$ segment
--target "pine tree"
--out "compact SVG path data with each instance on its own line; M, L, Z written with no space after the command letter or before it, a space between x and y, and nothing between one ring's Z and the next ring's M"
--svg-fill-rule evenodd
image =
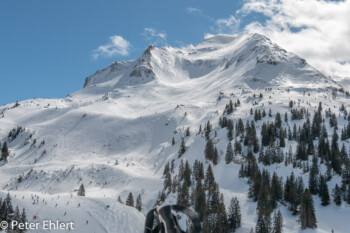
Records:
M341 158L339 149L338 142L337 143L339 137L338 136L336 131L335 129L332 137L331 152L331 165L335 172L339 175L341 175Z
M216 146L214 149L213 162L213 164L216 165L218 164L218 152Z
M276 128L281 128L282 123L281 116L279 112L277 112L276 115L275 120L275 124Z
M280 180L275 172L274 171L271 181L271 204L273 209L277 207L277 202L282 200L283 192L282 184L281 180Z
M184 143L184 139L182 136L180 147L178 151L178 158L179 158L185 153L186 149L185 142Z
M126 202L127 207L128 206L130 206L134 207L134 201L133 194L130 192L128 195Z
M235 140L234 145L234 154L237 155L242 153L242 149L241 144L239 141Z
M227 136L229 141L231 141L233 139L233 135L232 130L233 132L233 122L230 118L228 121L227 119Z
M210 164L209 165L207 169L204 182L204 186L205 190L208 190L209 191L214 185L215 184L215 180L212 168Z
M211 127L210 121L208 121L205 127L205 136L206 140L209 140L210 139Z
M340 206L342 203L342 192L337 183L333 191L333 200L337 206Z
M219 204L217 212L217 228L216 226L217 231L215 232L227 232L228 230L228 223L226 209L224 202L224 198L222 193L220 196Z
M20 215L20 211L17 205L14 212L13 218L12 220L17 222L20 223L21 221ZM14 229L16 233L17 232L19 231L18 226L14 226L13 231Z
M8 147L6 142L4 142L1 152L2 152L2 160L4 160L6 162L9 155Z
M204 216L205 211L206 199L205 192L201 181L198 181L196 187L196 188L194 192L194 209L199 215L199 217L202 221Z
M327 186L326 179L322 176L320 176L320 182L319 195L321 199L321 205L326 206L330 204L330 198L328 188L328 184Z
M318 194L319 183L317 173L318 175L318 169L316 169L313 165L311 169L310 168L309 177L309 189L311 193L315 195Z
M175 138L173 136L172 141L172 145L175 145Z
M85 189L83 184L81 184L78 191L77 195L80 196L85 196Z
M8 193L3 203L4 206L5 204L5 211L3 220L8 221L6 222L10 223L12 219L13 214L14 216L14 211L13 209L11 197L9 193Z
M119 195L117 201L122 204L124 204L120 196Z
M273 224L272 233L282 233L283 231L283 218L281 213L279 209L277 213L276 211L274 215Z
M262 177L261 179L261 172L258 170L257 170L254 175L250 182L250 187L248 193L248 197L252 199L252 200L257 202L260 189Z
M280 145L278 146L282 147L285 147L285 139L283 135L281 133L280 135L280 139L279 137L280 141Z
M300 141L297 147L296 155L296 159L305 160L307 160L308 156L306 146L304 142L302 141Z
M192 172L188 161L186 161L184 169L184 176L183 174L184 182L190 187L191 185L191 180Z
M214 156L214 147L213 143L211 139L207 140L207 141L205 149L205 159L211 161L213 160Z
M233 157L233 151L231 141L228 142L230 143L228 143L226 152L225 156L225 160L228 165L231 161L232 163Z
M140 193L137 197L136 202L135 208L139 211L141 212L142 210L142 201Z
M179 185L178 188L177 204L182 205L188 207L190 206L190 201L189 186L186 181L185 179L182 185Z
M348 205L349 204L350 206L350 182L348 185L348 191L346 193L344 198Z
M172 182L172 178L170 172L167 172L165 175L165 177L163 185L163 190L166 190L168 194L171 192Z
M229 232L235 232L236 230L237 229L241 227L241 213L238 199L235 197L231 199L230 204L228 211L228 218Z
M301 228L303 229L310 228L312 229L317 228L315 212L313 200L310 191L307 189L306 188L301 198L300 211L300 220Z
M20 219L20 223L25 224L27 223L27 217L25 209L23 208ZM24 230L19 230L20 233L26 231Z
M255 232L258 233L270 233L271 231L271 219L270 215L265 215L260 213L259 212L257 221L256 225L256 229Z

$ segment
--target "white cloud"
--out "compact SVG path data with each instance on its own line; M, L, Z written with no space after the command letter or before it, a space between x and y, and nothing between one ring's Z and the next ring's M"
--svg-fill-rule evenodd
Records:
M248 0L237 13L243 17L247 16L251 13L260 13L268 17L263 23L253 22L245 26L244 30L250 32L257 32L265 35L271 39L282 47L307 59L310 64L326 74L346 77L350 77L350 45L349 41L350 35L350 0L341 1L339 2L320 0Z
M216 23L217 29L213 29L215 30L219 33L227 33L234 34L238 32L240 24L240 20L235 18L233 15L230 15L229 18L224 18L216 20Z
M144 30L143 34L146 40L148 41L152 41L152 43L157 44L162 44L166 43L167 38L167 34L164 32L160 32L158 31L154 28L150 28L146 27L148 28L144 28Z
M199 8L193 7L189 7L185 10L189 13L201 13L202 12Z
M96 58L103 57L110 57L118 55L126 56L129 55L130 43L122 37L117 35L113 35L115 36L110 36L109 39L108 43L105 44L98 47L97 49L93 50L93 58L98 59Z

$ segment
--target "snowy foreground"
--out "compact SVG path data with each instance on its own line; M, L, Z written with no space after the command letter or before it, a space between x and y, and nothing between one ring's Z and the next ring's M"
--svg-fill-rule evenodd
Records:
M139 59L115 63L87 78L83 89L69 95L63 99L32 99L20 102L18 106L12 103L0 107L0 144L7 142L10 152L7 163L0 162L0 197L4 198L9 191L14 204L26 209L28 222L39 223L39 229L27 232L57 232L53 230L43 230L42 221L48 219L74 223L73 232L94 232L143 233L145 214L152 208L163 185L163 170L166 163L174 160L176 170L179 164L178 149L186 128L190 126L191 136L185 137L186 151L182 158L192 164L197 159L205 163L205 171L208 165L204 157L205 138L198 131L209 119L213 126L212 135L219 153L219 164L213 167L215 177L225 198L225 205L229 205L231 197L236 196L239 200L242 212L242 226L237 232L249 232L256 223L256 204L247 197L248 188L247 179L238 177L240 162L227 164L224 158L228 142L226 129L218 126L219 119L229 100L240 100L241 104L230 117L235 121L242 117L243 121L254 119L249 113L250 109L272 110L272 115L255 124L259 133L263 122L274 121L276 112L283 113L289 111L288 102L293 99L298 107L305 107L312 114L321 101L325 110L331 108L338 116L341 103L350 110L350 101L344 94L332 95L332 89L342 87L330 78L326 77L307 64L305 60L280 48L266 38L256 34L252 35L245 34L238 36L218 35L210 38L196 46L182 49L167 47L161 48L149 47ZM325 232L348 233L350 228L350 208L345 202L339 207L334 204L324 207L320 205L319 197L314 196L318 229L301 231L296 218L282 204L279 208L284 217L284 232ZM276 171L279 176L288 177L291 172L303 176L304 184L308 185L308 174L297 168L281 163L264 167L272 172ZM129 192L142 197L143 208L141 212L133 208L117 202L118 195L125 201ZM9 131L20 126L24 128L12 141L8 137ZM340 184L341 178L335 174L328 184L330 192L336 183ZM82 183L86 188L86 197L77 197L77 190ZM291 145L295 152L296 142L286 141L286 152ZM347 121L338 117L339 132ZM176 197L171 195L166 202L175 203ZM32 196L39 196L38 204L33 204ZM261 93L264 98L253 98ZM293 121L299 126L303 121ZM333 131L328 129L329 139ZM345 144L349 152L349 140ZM170 144L174 136L175 145Z

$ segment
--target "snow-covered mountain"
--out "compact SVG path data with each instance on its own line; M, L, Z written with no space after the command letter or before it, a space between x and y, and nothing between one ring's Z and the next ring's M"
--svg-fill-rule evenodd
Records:
M256 34L244 34L237 36L220 34L209 38L197 45L186 48L161 47L149 46L138 59L127 61L118 61L86 78L84 88L61 99L34 99L0 106L0 136L1 146L6 142L10 151L7 163L0 161L0 187L4 195L8 190L17 204L26 208L29 217L38 216L35 221L49 218L76 222L76 232L142 232L144 216L133 208L116 203L119 195L124 202L128 194L141 195L143 204L143 215L152 208L163 185L163 169L166 164L174 159L175 171L183 158L193 164L196 159L204 162L206 168L210 162L204 159L205 138L198 128L210 121L214 127L210 135L219 153L219 164L213 167L216 179L228 205L232 196L237 196L241 204L242 214L242 227L238 232L249 232L256 222L256 204L247 197L248 187L247 180L237 177L241 162L226 164L224 158L228 141L226 128L221 128L218 123L229 100L236 102L239 98L241 103L232 113L224 115L235 122L241 117L244 122L255 119L250 113L250 109L272 111L272 115L256 123L259 141L262 122L274 122L276 113L290 112L289 102L294 101L297 108L305 108L312 115L321 101L325 110L329 108L338 116L339 134L346 121L338 107L343 103L347 110L350 106L349 98L340 84L311 67L305 60L281 48L262 35ZM340 207L333 205L322 207L318 197L314 197L319 228L307 232L346 232L346 219L350 217L350 208L344 204ZM292 172L303 177L308 185L308 174L297 168L282 163L268 166L258 165L285 178ZM281 205L284 221L284 232L299 232L297 218L290 213L285 206ZM47 205L32 205L31 194L38 195L47 201ZM178 150L183 136L186 146L186 153L179 160ZM303 120L283 122L284 127L302 126ZM83 182L87 197L76 197L76 191ZM340 184L341 178L335 175L329 183L329 190L333 189L336 183ZM291 145L294 152L298 143L292 140L286 142L286 152ZM165 201L173 203L176 199L172 193ZM185 137L185 131L189 126L191 134ZM328 128L330 141L332 134L332 128ZM346 146L349 151L349 141L345 141ZM81 203L79 211L76 203ZM176 142L172 146L172 137Z

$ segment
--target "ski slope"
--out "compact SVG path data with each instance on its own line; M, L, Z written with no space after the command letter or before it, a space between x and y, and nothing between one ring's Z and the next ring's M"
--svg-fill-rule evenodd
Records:
M178 149L186 128L190 126L191 136L185 138L187 150L183 157L192 164L196 158L204 162L205 137L197 132L209 119L217 134L215 138L220 162L214 169L215 176L225 197L227 207L232 196L238 196L242 211L242 228L237 232L249 232L256 222L256 204L247 198L248 185L247 180L238 178L239 164L225 164L224 157L228 142L226 129L221 129L217 124L228 101L240 99L241 106L235 110L232 117L235 121L241 118L245 122L254 118L249 114L250 108L272 110L273 117L267 117L262 121L274 121L276 113L289 111L288 102L292 100L312 113L321 101L325 109L331 108L334 113L339 114L338 106L343 103L346 108L350 107L349 99L344 95L333 96L331 88L341 88L340 84L308 65L305 60L284 50L265 37L257 34L244 34L237 36L219 34L209 38L197 45L186 48L156 47L151 46L137 59L129 61L119 61L87 78L83 88L62 99L31 99L20 102L18 107L13 103L0 106L0 141L8 143L10 155L6 164L0 161L0 194L3 198L9 191L15 203L26 210L29 219L36 215L40 221L47 218L75 222L74 232L142 232L146 213L151 209L163 184L162 174L166 163L175 160L175 167L179 165ZM350 226L346 221L350 216L350 208L344 204L340 207L333 205L322 207L318 198L314 197L318 223L318 229L301 231L297 221L284 206L280 207L284 217L284 232L335 232L347 233ZM116 201L119 195L124 202L129 192L142 197L143 209L141 213ZM307 175L289 165L277 164L265 168L272 172L276 171L280 176L288 176L292 172L303 176L306 185L308 180ZM7 137L11 129L19 126L26 128L12 142ZM46 200L48 204L32 205L31 194ZM76 192L82 182L86 190L86 197L77 197ZM335 175L329 184L330 191L340 179ZM286 150L292 145L294 152L297 145L287 141ZM338 123L340 130L346 122L339 119ZM166 199L170 203L175 202L176 197ZM258 131L263 123L259 121L256 125ZM174 136L176 142L173 147L170 142ZM24 178L22 182L16 181L20 175ZM263 98L253 98L261 93ZM42 230L28 232L48 232ZM350 149L348 141L345 146Z

